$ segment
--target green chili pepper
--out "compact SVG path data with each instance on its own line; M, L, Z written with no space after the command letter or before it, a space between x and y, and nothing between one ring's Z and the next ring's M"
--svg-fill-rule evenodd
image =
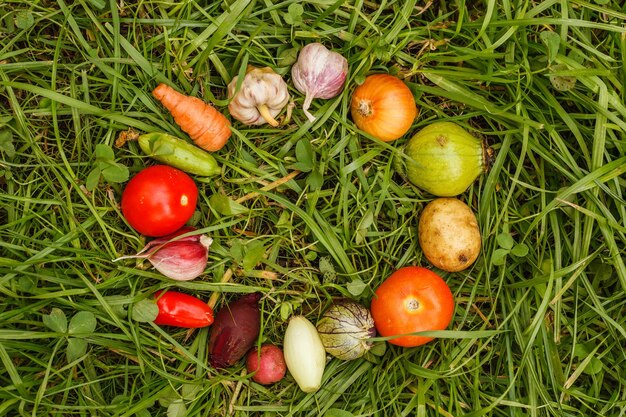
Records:
M156 132L142 135L138 137L139 144L144 153L158 161L184 171L188 173L203 176L214 176L219 174L221 170L216 160L211 154L192 144L174 136L163 133Z

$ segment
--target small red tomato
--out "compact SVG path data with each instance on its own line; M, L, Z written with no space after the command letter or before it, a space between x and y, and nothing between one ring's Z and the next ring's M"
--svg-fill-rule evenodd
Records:
M206 327L212 324L214 320L212 309L203 301L190 295L173 291L168 291L164 293L160 292L156 292L157 304L159 311L154 323L158 325L164 325L188 328L197 328Z
M281 380L284 376L286 372L286 365L282 350L278 347L272 344L263 344L259 351L256 347L248 353L246 360L246 366L248 373L254 373L252 379L259 384L266 385L272 384Z
M380 335L385 337L430 330L443 330L448 326L452 318L454 309L454 301L452 293L445 281L437 274L423 267L410 266L399 269L390 275L377 289L371 303L371 311L375 325ZM389 343L406 347L418 346L431 341L433 337L417 336L403 336L391 339Z
M129 181L122 194L121 203L122 213L130 225L141 234L154 237L163 236L175 232L189 220L195 211L198 195L198 189L192 178L182 171L165 165L157 165L142 170Z

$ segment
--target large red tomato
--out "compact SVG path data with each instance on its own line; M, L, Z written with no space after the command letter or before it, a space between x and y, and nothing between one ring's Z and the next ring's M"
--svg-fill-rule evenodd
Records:
M422 267L410 266L398 269L387 278L377 289L371 303L371 311L378 333L385 337L422 331L437 330L443 330L448 326L452 318L454 309L454 300L451 290L442 278L434 272ZM431 341L433 337L417 336L404 336L390 339L389 343L406 347L418 346Z
M194 181L184 172L166 165L157 165L142 170L129 181L123 192L121 202L122 213L130 225L141 234L154 237L167 235L174 232L183 226L191 217L195 211L198 195L198 190Z

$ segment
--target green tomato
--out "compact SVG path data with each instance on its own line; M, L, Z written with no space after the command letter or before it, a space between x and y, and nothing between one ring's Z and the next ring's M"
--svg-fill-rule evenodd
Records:
M436 196L443 197L451 197L463 193L485 169L488 153L482 141L472 135L460 126L451 122L436 122L429 125L418 132L408 141L404 149L403 168L407 179L416 186Z

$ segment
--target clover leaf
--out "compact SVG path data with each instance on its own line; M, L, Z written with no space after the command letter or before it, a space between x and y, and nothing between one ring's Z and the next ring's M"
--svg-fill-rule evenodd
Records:
M508 255L512 255L518 258L524 257L528 254L529 250L528 246L523 243L516 243L513 237L510 233L501 233L495 237L499 247L492 253L491 261L493 265L500 266L504 265Z

